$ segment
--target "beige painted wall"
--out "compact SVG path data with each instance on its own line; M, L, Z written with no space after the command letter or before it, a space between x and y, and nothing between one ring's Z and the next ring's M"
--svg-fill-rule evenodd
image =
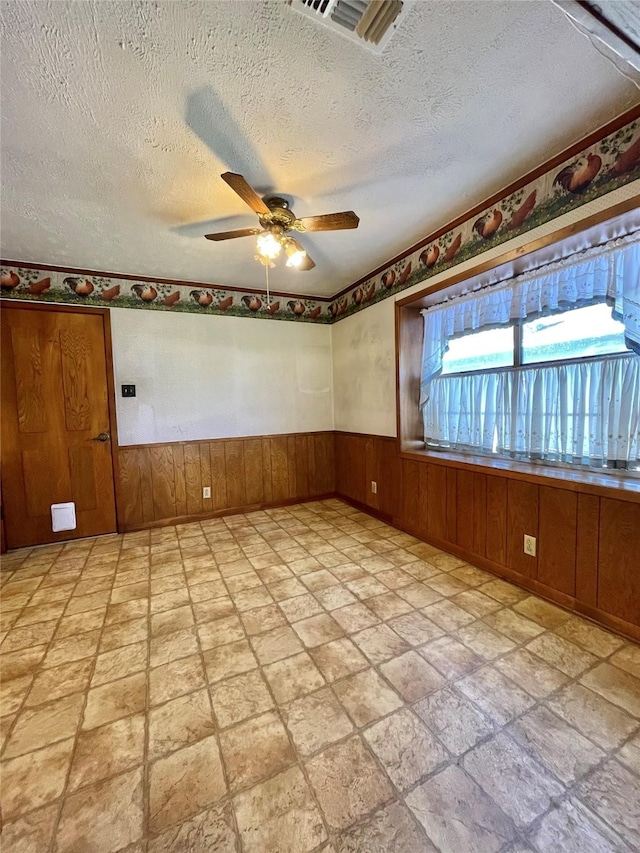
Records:
M290 322L119 309L112 309L111 314L119 439L121 445L325 430L333 429L333 405L330 327ZM136 398L121 398L120 384L136 384Z

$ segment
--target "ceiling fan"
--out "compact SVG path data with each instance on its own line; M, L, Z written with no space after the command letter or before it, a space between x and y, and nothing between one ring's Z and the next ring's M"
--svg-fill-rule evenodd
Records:
M241 174L226 172L220 176L243 200L258 216L261 227L247 228L204 235L208 240L220 241L247 236L257 235L257 252L256 259L270 267L283 248L287 256L286 265L305 271L316 267L314 262L297 239L290 235L291 231L305 232L326 231L358 228L359 217L352 211L309 217L298 219L290 208L286 200L278 196L261 198Z

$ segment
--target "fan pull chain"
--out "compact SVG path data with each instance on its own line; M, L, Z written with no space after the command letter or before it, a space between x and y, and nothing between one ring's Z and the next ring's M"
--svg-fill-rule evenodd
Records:
M265 263L266 281L266 290L267 304L267 308L270 307L271 301L270 302L269 279L269 263Z

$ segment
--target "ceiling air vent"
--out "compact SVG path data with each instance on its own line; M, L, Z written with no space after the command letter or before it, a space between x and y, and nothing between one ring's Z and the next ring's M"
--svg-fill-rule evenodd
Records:
M403 16L403 6L407 5L401 0L290 0L291 7L306 16L313 19L346 37L359 43L377 53L381 53L389 41Z

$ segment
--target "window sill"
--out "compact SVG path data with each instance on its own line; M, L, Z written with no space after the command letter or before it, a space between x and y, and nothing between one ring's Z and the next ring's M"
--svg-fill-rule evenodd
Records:
M495 473L507 478L563 488L573 491L588 492L593 494L640 503L640 477L615 474L610 475L582 470L573 470L504 459L491 459L483 456L457 452L444 452L427 450L417 442L402 444L400 451L401 458L416 461L429 461L430 463L488 474Z

